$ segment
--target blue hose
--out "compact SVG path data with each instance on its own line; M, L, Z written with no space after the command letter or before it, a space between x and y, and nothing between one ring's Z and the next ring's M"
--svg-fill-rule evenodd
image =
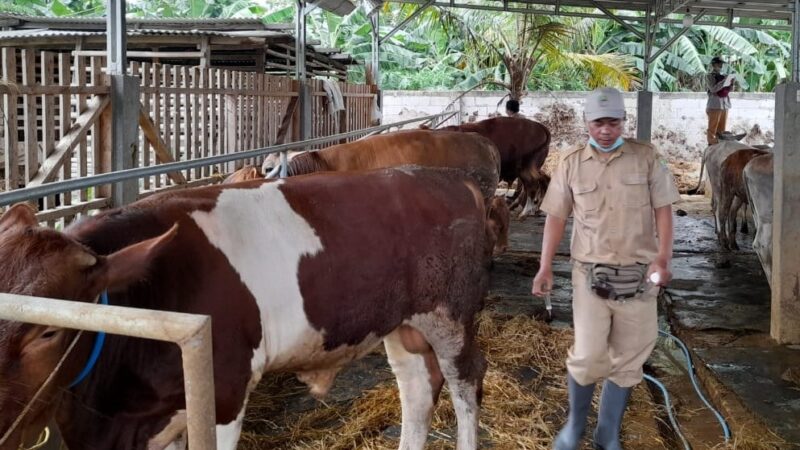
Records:
M687 363L688 373L694 388L700 398L705 405L716 417L722 428L725 441L727 444L731 438L731 433L728 425L724 418L710 403L703 394L696 380L691 358L687 347L680 339L664 331L659 330L659 334L663 336L671 339L679 345L683 352Z
M678 435L682 442L685 450L691 450L691 447L682 432L673 413L670 398L666 387L659 381L655 378L647 374L644 374L644 378L659 387L663 394L666 407L670 422L673 428Z

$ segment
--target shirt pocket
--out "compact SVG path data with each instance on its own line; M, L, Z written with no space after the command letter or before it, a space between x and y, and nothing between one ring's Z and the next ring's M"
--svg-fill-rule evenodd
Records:
M596 182L595 182L585 184L576 186L573 189L575 209L584 214L597 214L601 199Z
M623 198L625 206L630 207L636 207L641 208L650 205L650 193L647 173L643 172L639 173L630 173L622 176L623 193Z

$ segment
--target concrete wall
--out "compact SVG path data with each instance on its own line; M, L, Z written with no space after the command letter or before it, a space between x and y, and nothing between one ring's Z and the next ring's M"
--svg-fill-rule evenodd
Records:
M697 161L706 144L706 134L707 118L705 113L706 93L654 93L652 136L654 143L666 156L675 161ZM527 117L544 123L554 136L552 150L562 150L585 140L585 130L581 118L585 92L532 92L523 98L521 112ZM746 142L754 144L761 143L771 144L773 140L774 116L774 94L733 93L731 97L733 109L729 113L727 129L734 132L748 132ZM387 123L441 112L460 92L384 91L383 96L383 123ZM493 92L472 92L460 99L455 105L461 112L462 121L479 120L504 112L504 103L500 94ZM636 93L625 93L625 100L628 117L625 136L636 136Z

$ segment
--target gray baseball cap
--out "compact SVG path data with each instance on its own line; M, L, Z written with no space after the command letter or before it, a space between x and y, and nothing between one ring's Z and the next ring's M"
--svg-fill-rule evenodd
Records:
M590 92L585 102L584 115L586 121L591 121L603 118L610 118L625 119L625 110L623 98L621 92L615 88L607 87L603 87Z

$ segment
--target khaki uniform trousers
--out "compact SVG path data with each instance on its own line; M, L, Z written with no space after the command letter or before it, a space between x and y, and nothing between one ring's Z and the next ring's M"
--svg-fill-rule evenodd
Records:
M707 138L708 145L712 145L718 143L719 140L716 134L725 131L728 110L721 110L714 109L710 110L707 110L708 119Z
M572 273L573 295L573 309L575 338L573 346L569 349L567 361L567 370L578 383L585 386L607 378L621 387L631 387L641 382L643 375L643 367L655 345L658 333L657 312L657 297L659 289L656 285L634 298L623 301L601 299L591 291L589 276L591 265L575 262Z

